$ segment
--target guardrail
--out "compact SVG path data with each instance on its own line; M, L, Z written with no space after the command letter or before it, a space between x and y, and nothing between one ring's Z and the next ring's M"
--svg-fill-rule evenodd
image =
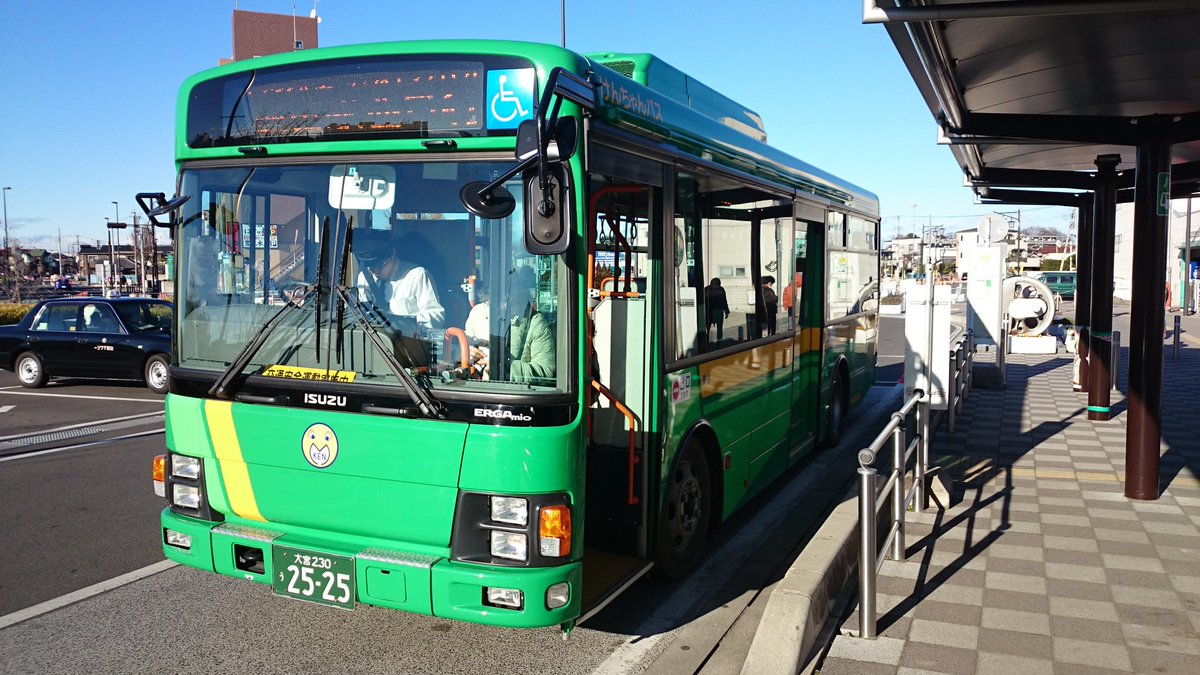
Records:
M888 550L892 560L904 560L906 514L910 506L919 511L927 510L929 502L926 481L929 465L929 444L933 423L930 397L918 387L888 422L872 443L858 453L860 550L859 571L859 637L869 639L876 638L876 576ZM956 418L971 387L975 348L972 331L959 329L951 338L950 363L950 386L946 387L947 430L953 432ZM891 468L883 488L878 487L879 472L872 466L890 437L892 443ZM891 502L891 515L889 531L882 544L878 544L877 526L881 501ZM914 460L912 486L905 491L905 478L910 460ZM913 440L906 441L909 414L915 415Z
M882 554L891 548L891 560L905 560L905 514L910 504L924 502L925 471L928 454L927 433L921 433L928 429L929 403L925 391L917 389L898 411L892 414L890 421L870 445L858 453L860 549L859 572L859 637L870 639L876 638L876 576L884 558ZM892 466L882 490L877 487L878 472L873 466L877 455L890 437L892 442ZM892 509L889 532L881 547L877 548L877 524L880 501L890 501ZM905 491L904 482L908 460L916 454L911 490ZM909 414L915 412L915 434L911 442L906 443L906 431Z

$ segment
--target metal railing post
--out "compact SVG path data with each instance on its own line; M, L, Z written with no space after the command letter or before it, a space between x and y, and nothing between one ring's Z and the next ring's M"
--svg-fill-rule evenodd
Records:
M947 402L947 412L948 416L947 425L947 429L949 433L954 433L957 413L959 407L958 403L961 391L961 342L953 351L951 355L951 359L953 363L951 367L952 375L952 381L949 390L949 398Z
M905 499L907 492L905 488L906 463L905 458L906 444L902 426L898 426L893 433L893 462L894 484L891 492L892 512L892 522L896 532L892 542L891 560L904 560L905 542ZM923 477L919 473L919 461L917 466L914 470L914 489L921 490Z
M916 431L918 438L918 444L916 450L916 464L921 467L922 481L917 502L919 511L926 511L929 507L928 494L923 483L924 475L924 467L928 466L929 460L930 407L928 394L924 393L916 408Z
M872 639L876 638L875 605L876 540L876 470L869 467L859 467L858 472L860 477L859 496L860 549L859 576L859 635L863 638Z
M1110 361L1111 366L1110 373L1110 378L1111 390L1116 391L1119 387L1120 353L1120 342L1121 336L1120 331L1113 331L1112 334L1111 356Z

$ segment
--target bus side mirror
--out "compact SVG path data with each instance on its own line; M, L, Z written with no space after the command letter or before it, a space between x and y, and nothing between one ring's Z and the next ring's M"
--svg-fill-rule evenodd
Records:
M574 197L569 178L569 173L560 162L547 165L547 178L544 191L539 174L536 170L527 171L522 178L525 204L524 247L530 253L536 255L554 255L566 252L570 242L570 231L569 224L573 222Z

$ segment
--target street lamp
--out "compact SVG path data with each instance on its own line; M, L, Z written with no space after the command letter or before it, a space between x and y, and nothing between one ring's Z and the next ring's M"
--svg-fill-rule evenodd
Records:
M114 228L120 224L118 201L113 201L111 202L114 206L114 219L109 228ZM117 232L115 237L117 246L119 247L119 232ZM119 273L119 270L114 269L114 273ZM115 276L113 281L116 281Z
M11 186L4 186L0 192L3 196L4 235L4 268L6 275L9 270L9 260L10 256L8 230L7 207L7 191L11 190Z

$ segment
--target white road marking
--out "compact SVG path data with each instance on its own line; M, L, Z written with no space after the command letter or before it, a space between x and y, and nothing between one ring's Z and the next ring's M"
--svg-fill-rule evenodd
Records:
M163 404L162 400L154 399L128 398L105 396L73 395L23 391L6 389L0 389L0 394L20 395L40 397L50 397L118 401L124 401L154 403Z
M0 406L0 414L5 413L11 410L16 406L12 405L7 405L5 406Z
M0 630L86 599L137 581L179 565L175 561L163 560L142 568L72 592L33 606L0 617Z

